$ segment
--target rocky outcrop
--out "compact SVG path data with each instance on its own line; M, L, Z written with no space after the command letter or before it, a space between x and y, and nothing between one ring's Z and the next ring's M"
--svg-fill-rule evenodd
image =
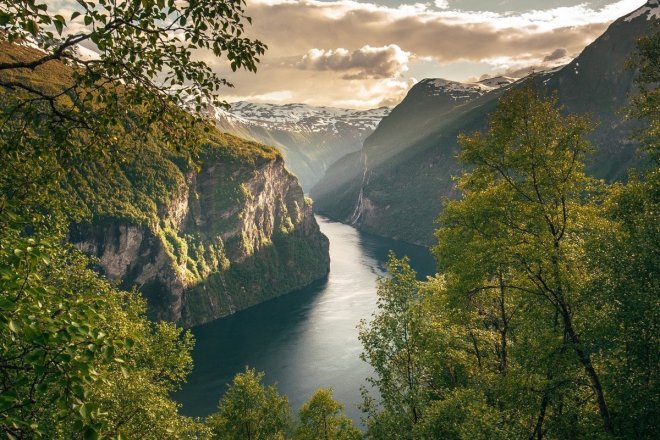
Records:
M172 195L168 203L158 207L158 224L149 224L108 216L98 217L89 222L71 226L70 239L81 250L96 257L99 270L125 288L137 287L147 299L150 315L153 319L176 321L186 326L197 325L229 314L257 303L300 288L327 275L329 269L328 240L322 235L314 218L310 199L305 198L297 179L287 172L280 156L250 160L209 155L203 159L200 170L184 172L185 180Z

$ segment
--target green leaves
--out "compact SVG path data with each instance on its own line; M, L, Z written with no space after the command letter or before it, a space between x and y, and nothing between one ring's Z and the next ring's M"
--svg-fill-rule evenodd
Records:
M56 27L56 31L57 31L59 35L61 35L64 27L66 24L66 22L63 16L59 15L55 15L52 20L53 25Z
M319 439L334 440L358 440L362 438L362 434L358 429L354 427L352 421L343 414L343 405L333 399L332 390L325 388L320 388L313 394L307 402L302 405L299 411L300 425L296 428L294 438L297 440L315 440Z
M228 82L216 76L205 63L193 58L200 48L223 47L223 54L254 62L265 46L242 37L243 2L176 2L169 0L119 2L78 0L69 19L48 9L48 2L29 0L3 3L0 21L6 39L2 52L4 67L0 80L0 163L9 164L0 175L0 376L4 387L0 396L0 426L8 438L20 438L208 438L209 430L200 423L179 414L170 394L179 387L191 368L192 337L168 323L152 324L146 319L144 301L135 293L119 292L87 267L91 261L65 243L70 223L95 214L117 215L144 223L153 222L158 204L168 203L172 188L179 188L183 174L177 163L190 164L210 136L195 128L196 119L175 107L192 96L200 106ZM135 193L120 193L106 179L123 179L132 172L139 187ZM98 58L90 64L72 49L78 44L95 45ZM31 36L43 52L10 43ZM87 28L73 35L65 29L74 21ZM171 95L172 87L180 88L181 94ZM4 86L13 83L11 93Z
M658 170L647 173L644 183L632 178L630 184L607 187L585 176L582 162L591 147L582 137L591 127L585 118L563 114L552 99L543 99L529 86L503 96L486 132L460 137L461 157L471 168L459 180L463 198L448 202L438 221L437 244L433 249L441 274L420 284L404 261L389 260L390 277L379 284L378 311L369 325L362 324L360 334L365 358L377 373L371 380L381 394L380 404L364 393L370 438L446 438L465 439L554 438L651 436L652 424L646 421L657 419L657 374L649 366L657 364L658 330L657 276L658 210Z
M387 265L390 277L380 280L378 287L377 311L370 322L362 320L358 327L363 350L361 357L373 367L376 376L368 380L378 389L382 402L382 409L372 406L370 396L365 396L364 408L369 416L368 423L370 432L389 431L397 432L399 436L410 432L423 414L425 404L423 379L426 373L422 360L424 342L424 313L421 308L422 295L420 289L423 285L416 280L416 273L410 266L407 258L399 260L391 252Z
M17 323L13 320L10 319L7 325L10 331L14 333L19 333L20 328L18 323Z
M218 438L235 439L251 438L258 439L268 439L283 438L290 421L290 411L287 398L279 394L275 386L265 386L261 383L264 375L246 367L245 372L236 375L225 394L219 403L219 411L207 418L207 423Z
M40 30L39 25L38 25L36 20L28 20L22 23L22 25L23 29L30 33L33 37L37 36Z
M577 385L588 379L596 389L599 376L590 366L591 360L581 347L583 342L573 329L578 320L592 312L584 300L584 286L588 279L584 266L585 255L582 243L600 221L595 200L585 200L585 191L596 189L598 185L585 176L582 161L590 148L582 136L591 128L585 118L561 114L554 99L541 99L532 86L510 92L501 99L499 107L491 117L487 133L461 137L461 158L475 167L460 178L463 200L448 203L439 220L438 241L434 253L447 277L447 293L458 306L473 313L474 328L469 329L478 368L490 370L492 384L508 387L506 378L515 374L527 381L538 381L542 389L554 387L554 399L565 399L574 394L587 394L590 388ZM609 429L604 401L599 399L603 425L584 425L585 430ZM533 414L534 394L520 395L526 403L518 409ZM590 404L572 408L572 411L589 413L596 403L593 399ZM554 405L546 393L540 398L550 406ZM547 421L544 416L535 429L542 430ZM572 383L572 387L564 387L556 383ZM494 344L496 351L492 359L490 349ZM516 310L526 310L522 316Z
M10 434L18 438L38 436L55 439L60 434L65 438L99 438L120 431L132 438L138 435L147 438L203 438L205 431L203 426L177 414L176 405L168 397L189 371L191 340L170 324L152 324L146 319L144 302L135 294L119 292L89 269L87 259L56 236L47 237L52 231L38 229L39 235L27 238L19 230L1 230L0 261L2 312L0 319L0 374L6 386L0 395L0 422ZM133 424L122 419L126 411L139 415Z
M103 1L95 2L77 1L76 10L71 13L70 21L82 18L82 24L87 28L75 35L75 39L64 30L69 24L64 17L49 10L47 3L10 1L0 14L0 26L6 27L7 40L11 42L30 36L45 36L35 40L48 55L38 55L29 67L37 67L53 59L77 65L76 82L72 91L79 99L69 105L63 105L57 91L51 90L44 94L36 92L40 99L58 104L51 108L57 119L65 115L60 122L80 120L86 128L101 127L124 113L113 103L102 100L103 93L87 94L86 90L95 89L102 77L105 82L104 90L120 88L128 92L121 95L128 103L141 105L150 100L154 107L144 106L145 110L161 115L163 101L172 100L183 106L191 98L206 102L213 102L218 91L229 82L215 74L206 63L195 58L201 49L210 49L218 56L226 56L236 69L244 68L254 72L260 56L267 47L257 39L253 41L244 37L244 2L176 2L160 0L156 1L115 2ZM98 57L92 65L73 49L79 43L95 46ZM13 62L18 70L24 66L25 62L13 60L3 72L9 72ZM29 100L35 93L35 87L21 87ZM181 90L179 94L170 94L173 89ZM102 101L105 105L102 110L97 107ZM93 119L98 119L98 123L90 123Z

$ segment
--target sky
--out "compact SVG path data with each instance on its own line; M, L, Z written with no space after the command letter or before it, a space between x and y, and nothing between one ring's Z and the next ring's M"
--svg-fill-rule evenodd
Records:
M468 82L499 75L521 77L533 71L545 70L568 62L605 31L610 23L644 5L645 0L430 0L424 3L413 0L247 0L247 15L252 18L252 24L245 23L246 37L260 40L269 46L255 73L241 71L232 73L225 58L216 58L210 53L199 54L211 67L235 86L221 91L220 97L229 102L242 100L280 104L297 103L348 108L371 108L397 105L413 84L424 78L439 78ZM49 7L68 17L75 0L48 0Z
M248 38L257 38L269 46L255 74L245 72L231 73L223 61L211 58L207 61L234 84L236 88L223 90L222 97L228 101L247 100L256 102L287 103L293 102L351 108L370 108L399 103L412 84L424 78L442 78L460 81L475 81L482 77L503 74L516 77L568 62L604 31L611 22L643 5L645 0L437 0L425 3L394 0L247 0L247 12L254 22L246 29Z

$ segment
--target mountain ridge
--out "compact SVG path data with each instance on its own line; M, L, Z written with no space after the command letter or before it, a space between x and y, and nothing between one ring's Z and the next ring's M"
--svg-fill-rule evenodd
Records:
M458 150L457 135L485 129L489 112L494 111L499 96L510 87L519 87L520 81L480 94L476 92L460 95L447 93L434 95L435 89L430 86L434 80L426 80L413 87L401 103L385 118L371 136L365 140L362 150L347 159L340 159L311 191L318 211L334 219L350 223L367 232L424 245L432 244L435 223L443 198L459 196L451 180L461 172L461 166L454 161ZM596 149L588 164L588 170L594 176L608 180L626 179L628 168L636 166L641 160L635 155L636 145L630 140L636 123L625 120L621 110L635 89L633 82L634 72L625 68L626 61L634 49L636 39L657 26L657 0L653 0L644 7L615 21L605 33L584 49L580 55L567 65L530 75L527 79L549 95L556 94L566 112L591 113L600 128L589 136Z

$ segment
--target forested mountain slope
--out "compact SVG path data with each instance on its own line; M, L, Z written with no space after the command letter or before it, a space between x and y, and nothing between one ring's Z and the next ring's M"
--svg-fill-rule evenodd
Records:
M137 287L148 300L149 314L152 318L173 321L189 326L209 321L273 297L298 289L326 275L329 269L328 240L321 233L313 216L311 200L305 198L297 179L286 170L282 156L276 149L221 133L213 127L201 123L193 132L197 136L194 155L164 143L158 133L165 128L157 122L121 160L106 161L92 157L71 165L66 181L60 182L63 196L78 214L72 218L69 238L80 249L97 258L97 269L126 289ZM14 74L17 80L55 89L69 82L74 70L57 62L49 62L33 72L25 71ZM30 59L36 56L36 49L2 42L2 59ZM128 136L131 126L128 122L116 130L116 137ZM185 114L181 110L171 109L175 113Z
M440 211L442 198L456 196L452 178L461 172L454 158L458 150L456 138L459 133L468 133L485 128L488 116L494 109L503 91L518 86L520 82L498 88L482 90L469 85L445 87L439 94L434 84L452 85L445 80L424 80L413 87L404 101L391 112L365 142L362 151L340 160L327 171L325 178L310 191L319 211L373 233L427 245L433 242L434 221ZM624 107L635 90L633 79L635 72L627 68L626 63L639 37L649 33L658 26L657 8L643 7L639 11L621 18L611 25L605 33L590 45L574 60L562 68L529 76L546 95L556 94L566 113L589 113L598 127L588 135L596 150L588 159L588 171L595 176L609 180L625 179L629 168L636 166L639 158L635 154L636 146L630 139L635 124L625 120Z

